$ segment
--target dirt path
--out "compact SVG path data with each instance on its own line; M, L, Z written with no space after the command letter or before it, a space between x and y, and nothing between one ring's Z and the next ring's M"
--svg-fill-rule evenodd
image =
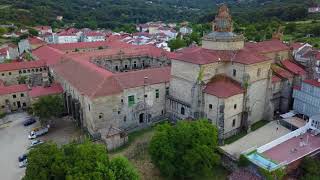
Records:
M136 167L140 174L141 179L144 180L163 180L159 171L152 163L150 157L148 153L148 146L151 139L154 133L154 131L149 131L137 137L131 142L129 146L122 150L117 152L110 152L109 154L111 158L120 155L127 157L133 164Z

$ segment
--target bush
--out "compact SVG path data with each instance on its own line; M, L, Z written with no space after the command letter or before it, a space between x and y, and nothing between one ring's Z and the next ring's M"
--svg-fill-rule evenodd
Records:
M194 122L186 121L179 121L175 127L167 123L157 126L155 134L150 142L149 151L152 161L160 170L162 174L170 178L179 178L177 179L193 178L199 176L204 176L210 173L219 163L220 159L219 155L215 151L217 144L217 129L206 120L192 121Z
M250 162L246 157L246 156L242 154L243 155L240 155L238 163L238 166L243 167L245 167L249 165L250 163Z
M280 168L274 171L270 172L262 168L259 168L259 172L264 176L266 180L282 180L285 175L285 173L284 168Z
M6 115L6 113L4 112L0 112L0 119L5 117Z
M59 147L53 143L45 143L31 150L28 155L28 163L25 175L24 180L32 180L55 179L95 179L126 180L138 180L139 176L137 172L125 157L117 157L111 160L109 160L105 145L95 144L87 140L83 143L72 143Z

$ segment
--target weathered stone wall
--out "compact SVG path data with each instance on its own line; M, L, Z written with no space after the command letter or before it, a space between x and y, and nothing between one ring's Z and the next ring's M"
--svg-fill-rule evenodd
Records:
M0 96L0 111L3 112L9 112L14 111L19 109L18 106L19 102L20 104L20 108L26 108L30 106L30 101L29 97L28 92L17 92L19 93L15 93L3 95Z
M217 42L208 40L202 40L202 47L206 49L219 50L238 50L243 48L244 46L244 41L232 41L228 42L216 41Z
M35 68L25 69L9 71L4 71L0 72L0 78L4 83L5 81L5 85L11 85L18 84L18 80L19 76L25 76L29 79L31 76L36 75L42 76L42 73L47 73L47 68L45 67L41 67L39 68Z

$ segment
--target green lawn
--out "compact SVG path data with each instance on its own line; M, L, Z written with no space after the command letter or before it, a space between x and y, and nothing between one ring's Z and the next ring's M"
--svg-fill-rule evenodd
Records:
M270 122L265 120L261 120L257 122L253 124L252 123L251 130L252 131L254 131L260 128Z
M244 131L242 131L239 133L228 138L224 140L224 144L230 144L245 136L247 133L247 132L243 130Z
M138 138L142 136L146 133L153 131L154 129L153 127L149 127L144 129L136 131L135 131L131 133L128 134L128 142L124 145L114 150L111 150L110 153L115 154L124 150L128 148L132 143L133 142Z

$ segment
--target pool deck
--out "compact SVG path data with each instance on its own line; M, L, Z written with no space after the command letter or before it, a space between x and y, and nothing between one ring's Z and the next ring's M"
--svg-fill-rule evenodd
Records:
M240 157L241 153L242 153L250 149L254 150L254 148L257 148L270 142L292 131L290 131L290 130L277 123L277 121L272 121L264 126L250 133L238 140L228 145L222 146L221 145L221 149L228 153L230 155L237 159Z
M264 152L263 153L264 156L273 160L279 163L289 164L309 154L311 154L315 152L320 150L320 136L315 136L308 132L304 134L297 137L294 137L270 149Z

